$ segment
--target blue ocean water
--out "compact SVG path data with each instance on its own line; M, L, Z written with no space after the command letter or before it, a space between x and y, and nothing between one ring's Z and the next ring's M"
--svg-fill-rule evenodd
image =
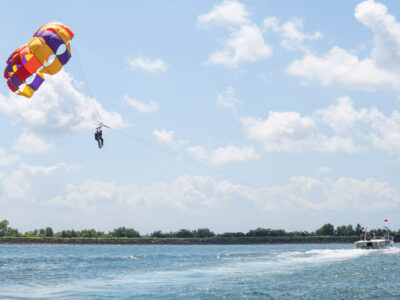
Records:
M164 299L400 299L400 247L384 250L355 250L351 244L339 244L321 245L311 244L309 245L235 245L213 246L100 246L4 245L0 246L0 298L14 299L27 298L103 299L107 298Z

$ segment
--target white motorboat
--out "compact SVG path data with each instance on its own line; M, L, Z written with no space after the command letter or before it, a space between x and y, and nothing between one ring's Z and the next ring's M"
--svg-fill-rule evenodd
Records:
M383 249L391 247L394 245L394 240L393 242L394 237L390 235L388 227L384 226L367 226L360 232L361 240L354 242L356 249ZM381 237L376 237L376 232L383 233Z

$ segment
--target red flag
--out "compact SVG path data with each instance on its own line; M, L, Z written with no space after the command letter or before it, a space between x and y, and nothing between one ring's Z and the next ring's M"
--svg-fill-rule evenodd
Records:
M384 222L388 222L388 219L385 219Z

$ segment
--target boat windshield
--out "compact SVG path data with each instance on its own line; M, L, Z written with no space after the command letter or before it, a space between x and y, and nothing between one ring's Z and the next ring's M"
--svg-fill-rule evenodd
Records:
M360 236L362 240L371 240L380 239L389 240L393 240L393 237L391 237L389 231L388 227L384 226L368 226L364 228L361 228L360 232Z

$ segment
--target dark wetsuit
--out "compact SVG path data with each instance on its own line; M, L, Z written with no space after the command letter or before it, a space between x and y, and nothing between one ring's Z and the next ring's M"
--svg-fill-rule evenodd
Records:
M102 148L104 141L102 137L102 130L100 129L101 130L97 130L95 134L95 139L98 143L99 148Z

